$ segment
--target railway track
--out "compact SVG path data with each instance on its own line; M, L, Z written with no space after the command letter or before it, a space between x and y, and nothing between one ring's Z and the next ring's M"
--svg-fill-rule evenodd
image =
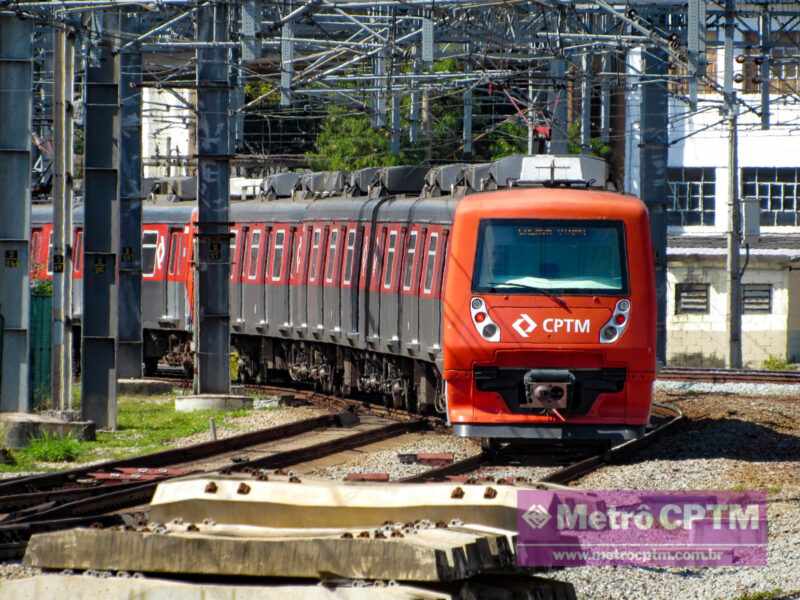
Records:
M298 394L317 404L323 404L343 410L326 415L227 438L142 456L102 463L61 472L19 478L0 483L0 532L0 559L21 558L30 535L79 526L111 526L125 523L122 512L145 508L160 482L189 475L217 473L244 473L253 477L269 477L268 470L281 469L311 462L406 434L430 429L432 421L397 411L359 405L364 414L357 416L352 402L304 391ZM604 465L623 460L664 434L683 418L676 407L658 405L659 423L642 438L594 453L580 452L561 456L567 463L535 481L521 481L526 485L565 485ZM512 463L514 456L501 452L482 453L399 481L413 483L453 479L479 483L484 468Z
M762 383L785 384L800 384L800 371L775 371L753 370L719 369L704 369L671 367L661 369L658 373L658 379L673 381L691 381L715 383Z

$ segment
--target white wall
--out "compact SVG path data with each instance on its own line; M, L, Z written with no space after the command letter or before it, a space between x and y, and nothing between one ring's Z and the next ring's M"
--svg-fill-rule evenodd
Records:
M184 164L168 167L147 165L148 161L160 156L187 156L194 152L191 146L191 138L195 123L193 112L170 92L153 88L143 88L143 159L145 163L144 177L189 175ZM186 104L193 105L194 92L190 90L177 90L171 90L183 99Z

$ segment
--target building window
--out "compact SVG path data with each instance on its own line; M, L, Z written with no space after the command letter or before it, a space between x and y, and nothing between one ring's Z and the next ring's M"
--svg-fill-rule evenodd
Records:
M714 225L715 219L715 168L669 168L668 173L668 179L671 195L671 205L668 209L668 224L678 226L705 225Z
M676 284L675 297L675 310L676 314L708 314L709 310L709 284L686 283Z
M742 288L742 301L743 313L750 314L771 314L772 284L745 284Z
M757 198L760 206L760 225L765 226L795 226L800 225L798 214L800 207L798 200L798 188L800 184L800 168L742 168L742 193L743 197Z
M790 31L782 30L773 33L774 37L772 41L770 68L770 92L795 95L800 85L800 68L797 63L798 47L800 43L800 31Z

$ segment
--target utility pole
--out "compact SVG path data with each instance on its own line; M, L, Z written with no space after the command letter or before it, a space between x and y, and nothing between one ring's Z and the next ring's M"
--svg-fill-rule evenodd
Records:
M82 367L81 404L82 418L95 422L98 428L115 429L117 414L116 349L117 325L117 253L119 224L117 140L119 63L113 55L108 26L115 21L112 17L117 11L101 11L96 23L103 23L103 35L99 36L96 61L89 57L86 64L84 178L84 255L82 337Z
M195 315L195 347L197 355L195 389L198 394L226 395L230 393L230 372L229 367L230 345L229 283L230 275L229 237L230 145L228 104L229 96L228 49L210 44L197 49L197 119L198 175L197 179L198 221L197 301ZM196 38L198 42L226 42L228 38L228 5L224 2L205 5L198 9Z
M65 210L64 215L64 229L67 233L64 260L64 296L65 302L64 325L64 346L63 353L64 367L62 371L63 382L61 388L61 392L64 403L62 410L71 409L72 393L73 359L73 307L72 303L73 293L73 257L72 246L73 218L72 209L73 205L74 141L74 90L75 68L75 34L70 30L65 37L64 58L64 136L63 140L64 154L64 168L63 189Z
M729 345L726 363L727 368L742 368L741 326L740 237L741 232L740 205L738 194L738 175L737 104L733 78L734 58L734 44L736 8L735 0L725 0L724 88L726 117L728 130L728 184L727 197L728 201L727 258L726 288L728 301L728 339Z
M0 412L30 412L29 375L29 253L31 198L31 133L33 64L32 21L20 19L14 14L0 12L0 193L4 199L0 206L2 213L0 220L0 328Z

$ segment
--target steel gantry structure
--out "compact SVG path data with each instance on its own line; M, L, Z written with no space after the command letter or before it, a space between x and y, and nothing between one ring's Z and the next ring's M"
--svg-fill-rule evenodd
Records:
M459 156L442 158L472 159L478 141L510 122L522 123L529 153L546 142L550 153L565 153L576 146L590 152L595 137L621 150L625 143L613 122L636 119L637 155L620 150L615 184L639 195L650 206L658 275L660 360L665 356L668 97L684 103L688 112L697 111L700 88L717 92L732 127L732 160L735 165L736 114L758 113L762 127L770 127L770 44L774 30L792 26L800 17L799 5L779 0L708 2L704 0L575 1L557 0L383 0L376 2L337 0L117 0L71 0L23 2L0 0L4 28L22 27L20 16L40 30L67 30L81 50L80 73L86 135L83 192L86 214L84 301L82 336L83 386L84 415L114 427L116 373L141 373L141 255L138 249L142 192L142 88L196 89L197 156L199 216L196 316L197 392L227 393L229 246L221 241L228 233L229 158L251 152L268 161L263 150L249 145L243 119L306 119L335 102L369 115L373 127L387 130L392 154L425 145L424 160L433 160L434 104L442 98L457 99ZM742 60L756 62L760 104L737 98L727 71L723 85L707 72L706 53L711 44L741 49ZM3 409L28 403L6 398L28 394L22 382L10 383L25 357L9 357L9 344L27 348L25 315L5 316ZM15 231L4 232L0 244L22 244L16 251L25 272L27 223L19 203L4 201L0 223L14 223ZM72 144L56 139L56 191L64 214L71 210L66 190ZM9 180L24 181L31 169L22 149L0 137L0 159L15 169ZM70 84L42 106L53 107L56 135L68 135ZM0 118L18 124L31 120L15 102ZM5 265L0 282L26 287L26 279ZM0 41L0 70L19 59ZM726 23L725 39L709 41L706 28ZM735 29L756 35L756 49L733 36ZM56 43L56 79L65 79L62 51ZM69 323L69 307L55 310L57 321ZM62 280L57 301L70 302ZM154 68L160 57L169 57L169 68ZM739 238L735 209L730 236ZM15 301L23 314L27 305L16 291ZM68 233L57 248L69 254ZM482 116L484 103L502 108ZM24 185L13 193L27 198Z

